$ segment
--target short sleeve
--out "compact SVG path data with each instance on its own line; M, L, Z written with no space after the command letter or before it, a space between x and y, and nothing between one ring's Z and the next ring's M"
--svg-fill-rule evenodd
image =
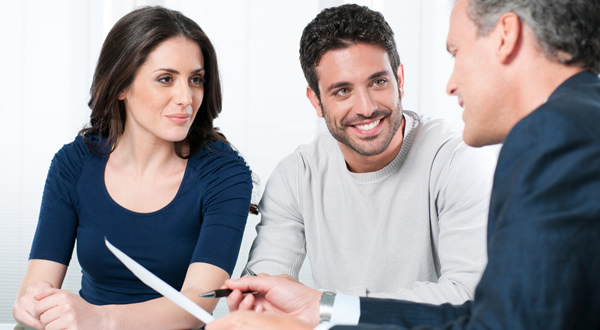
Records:
M53 261L63 264L68 265L71 258L77 233L78 220L76 209L77 200L76 195L76 186L80 173L89 151L82 138L78 137L74 142L66 145L55 154L50 166L44 188L37 227L29 257L31 259L41 259Z
M201 181L204 186L201 211L202 215L202 226L198 240L191 262L206 262L222 268L231 275L236 263L249 211L252 191L252 184L251 171L242 157L232 150L218 150L207 153L198 169L201 173Z

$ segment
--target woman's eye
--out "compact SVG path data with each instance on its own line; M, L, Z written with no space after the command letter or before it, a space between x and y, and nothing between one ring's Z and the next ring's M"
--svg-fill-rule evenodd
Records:
M201 86L204 82L205 81L203 76L196 76L191 78L191 82L192 84L197 86Z
M170 76L162 76L158 78L158 80L159 82L164 84L168 84L172 82L172 77Z

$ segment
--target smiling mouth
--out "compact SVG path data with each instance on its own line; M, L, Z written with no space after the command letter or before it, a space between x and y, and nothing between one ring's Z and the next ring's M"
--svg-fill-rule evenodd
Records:
M369 130L374 128L380 123L381 119L374 121L368 124L358 125L352 125L356 128L364 131Z

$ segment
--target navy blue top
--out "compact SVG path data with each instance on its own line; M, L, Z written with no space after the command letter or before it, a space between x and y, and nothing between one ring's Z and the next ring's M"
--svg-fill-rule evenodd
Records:
M182 182L174 199L160 210L149 213L138 213L123 208L110 197L104 182L104 174L108 156L92 152L81 137L77 137L74 142L66 145L56 154L51 164L44 190L38 224L29 259L45 259L68 265L77 239L77 256L82 269L81 297L93 304L122 304L140 302L161 296L140 281L103 245L105 236L117 247L178 290L182 287L188 267L193 262L209 263L225 270L231 275L236 262L249 209L252 187L251 172L243 159L224 142L213 142L199 150L189 158Z

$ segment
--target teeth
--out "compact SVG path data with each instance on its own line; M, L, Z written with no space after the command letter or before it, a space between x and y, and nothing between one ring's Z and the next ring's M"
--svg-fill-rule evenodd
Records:
M379 124L380 120L377 120L369 124L363 125L353 125L357 128L361 130L369 130L375 127Z

